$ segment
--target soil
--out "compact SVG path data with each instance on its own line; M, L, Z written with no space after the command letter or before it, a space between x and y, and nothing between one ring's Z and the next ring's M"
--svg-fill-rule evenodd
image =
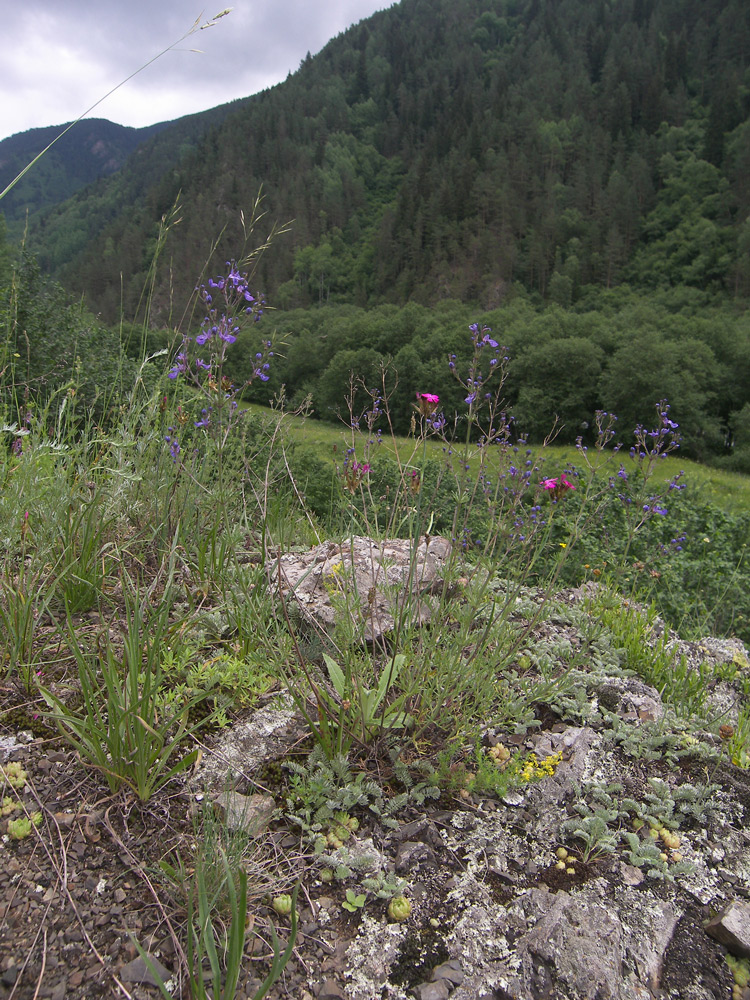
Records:
M18 806L10 818L41 812L41 824L23 839L0 836L0 1000L93 1000L110 996L147 1000L161 995L140 958L135 939L175 979L172 996L189 996L187 985L180 982L177 952L184 937L186 908L178 890L166 886L158 864L163 860L173 864L177 850L188 858L195 831L193 816L198 796L177 779L143 806L131 794L106 795L106 784L40 722L35 726L43 735L21 732L19 743L0 762L19 762L28 776L24 787L14 791L6 784L0 800L10 792ZM270 1000L317 996L317 988L344 983L345 949L357 932L362 913L345 914L339 888L318 882L299 896L300 927L295 952L282 978L268 994ZM294 851L298 839L285 827L270 831L268 850L254 862L249 891L251 912L257 936L254 946L250 934L236 998L252 998L269 969L268 923L272 920L283 950L290 924L270 911L271 893L286 889L305 862ZM424 951L422 967L448 958L445 948L434 943ZM412 956L404 958L402 982L414 981ZM18 740L18 730L0 724L0 739ZM311 980L315 993L305 992ZM385 903L379 905L385 920Z
M0 844L0 999L52 998L56 1000L118 996L155 996L129 985L125 993L116 985L123 966L139 955L130 935L167 957L174 952L161 908L148 886L148 868L181 842L186 832L174 818L185 810L179 793L140 809L124 796L105 797L99 777L84 769L73 754L55 741L35 741L10 755L27 771L28 782L17 798L27 813L42 812L40 827L25 839L15 840L4 835Z
M178 849L187 858L195 830L196 793L176 779L143 806L130 794L106 795L106 783L34 717L36 733L19 734L17 727L0 723L0 762L3 736L17 740L4 762L17 761L28 774L25 787L0 793L13 796L20 807L12 816L41 812L41 824L22 840L0 836L0 1000L91 1000L120 997L145 1000L161 996L139 956L136 940L174 981L173 997L189 997L178 959L187 913L180 891L168 885L158 863L174 860ZM307 877L299 896L300 927L295 951L282 979L268 993L271 1000L346 997L347 948L358 932L363 915L342 910L343 890L336 882L326 884ZM271 919L285 947L289 920L271 913L270 897L303 873L305 861L295 834L279 823L252 867L250 894L255 943L250 935L236 998L252 998L268 970L270 953L268 927ZM391 967L389 982L407 991L428 980L432 969L449 958L444 939L429 917L449 918L441 907L463 866L453 853L432 843L437 855L433 868L409 879L414 891L414 913ZM659 996L682 1000L689 985L700 981L709 996L730 997L732 981L721 947L702 931L708 911L696 904L682 916L667 952ZM611 859L605 858L578 865L574 876L552 867L520 871L512 884L489 869L484 880L494 900L505 905L519 889L536 886L569 892L593 878L614 879ZM426 812L434 827L444 826L459 809L470 814L475 805L444 797ZM384 901L369 900L367 916L386 922ZM379 848L384 846L384 830L374 827L371 832ZM507 1000L508 995L495 988L486 995ZM282 773L271 765L263 774ZM387 847L394 856L398 844Z

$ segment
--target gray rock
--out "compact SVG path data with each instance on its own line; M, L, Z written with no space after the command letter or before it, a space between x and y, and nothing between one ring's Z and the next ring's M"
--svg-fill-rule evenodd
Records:
M226 790L230 781L236 782L238 776L248 777L266 761L282 755L298 733L294 712L291 708L280 709L266 706L254 712L248 721L235 724L222 733L218 741L205 755L191 782L193 788L208 788L218 791Z
M419 842L406 841L399 846L395 861L396 871L401 875L412 871L419 867L435 867L437 863L435 852L429 845Z
M635 677L608 677L597 689L600 705L607 710L616 714L621 718L636 723L647 721L655 721L661 718L664 710L660 696L657 690Z
M551 995L590 1000L601 997L610 1000L647 1000L658 987L664 956L680 914L672 904L644 896L637 890L621 886L614 901L607 899L604 881L588 885L574 896L562 890L555 894L535 888L519 899L514 909L519 910L526 928L514 944L521 965L512 983L521 996L544 995L545 990L552 990Z
M318 1000L346 1000L346 994L340 985L334 980L329 978L325 980L320 990L317 994Z
M4 761L21 745L16 736L10 735L0 735L0 761Z
M432 611L430 596L442 586L440 572L450 552L450 541L441 537L422 537L414 553L409 539L387 539L380 541L364 536L355 536L342 544L326 542L305 553L289 553L280 557L280 566L274 562L269 571L270 584L277 589L280 567L283 596L294 598L303 616L315 627L330 631L335 624L336 612L330 595L338 590L351 602L350 613L360 620L364 641L377 642L394 628L396 613L400 611L405 595L410 595L409 619L412 624L422 624L430 619Z
M216 805L222 810L226 824L230 830L242 830L252 837L257 837L266 831L276 807L274 799L268 795L255 794L248 796L232 791L227 791L219 795L215 801Z
M450 993L450 988L447 981L442 979L437 981L423 984L414 987L413 993L417 1000L448 1000Z
M459 960L450 960L434 968L431 975L432 981L437 981L442 979L446 980L455 986L461 985L465 977L460 964Z
M158 986L158 980L145 960L140 955L121 967L118 977L124 982ZM149 959L158 974L165 983L172 975L166 968L156 957L149 955Z
M573 786L586 778L590 769L591 760L600 760L602 737L589 727L568 726L561 732L549 732L541 734L534 739L534 749L540 759L561 751L564 757L551 779L528 787L531 799L555 800L559 801L569 796Z
M394 838L400 841L417 841L428 844L434 848L438 849L442 847L442 842L439 831L434 822L424 817L418 819L400 826L398 830L394 834Z
M4 971L0 977L0 981L5 986L10 987L14 986L18 977L18 968L14 965L12 965Z
M406 925L398 923L383 924L380 919L372 919L365 910L359 926L357 936L346 948L347 978L347 1000L369 1000L382 994L382 985L387 982L390 969L400 951L403 942L409 932Z
M682 912L673 904L653 897L643 899L643 895L624 887L616 896L618 917L625 925L625 959L627 964L633 964L638 981L655 993L658 989L665 955Z
M708 663L713 666L734 662L746 668L748 664L748 653L741 641L735 638L727 638L705 637L696 641L683 640L676 637L670 643L678 656L685 655L690 666L696 667L703 663Z
M572 993L580 998L616 997L622 980L623 929L619 921L602 905L570 896L567 892L549 893L535 888L526 896L524 908L530 928L518 945L525 988L532 995L561 983Z
M637 886L643 883L646 877L642 869L622 862L620 865L620 875L624 884L630 886Z
M726 946L728 950L738 957L750 958L750 904L735 899L705 925L705 929L707 933Z
M372 837L363 838L353 837L342 848L332 851L330 855L338 863L342 863L354 869L362 874L370 874L380 870L385 870L389 864L389 858L375 844Z

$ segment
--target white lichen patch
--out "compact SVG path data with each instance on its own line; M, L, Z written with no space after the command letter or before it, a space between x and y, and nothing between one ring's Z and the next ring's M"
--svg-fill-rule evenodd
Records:
M275 750L282 753L286 746L282 735L294 718L294 711L290 708L274 708L269 705L257 710L248 721L234 725L224 734L218 743L204 758L192 781L193 786L226 789L229 775L249 775L266 761L273 758Z
M407 927L399 923L385 924L364 914L357 935L348 948L346 954L348 965L346 974L348 1000L372 1000L376 997L391 1000L407 1000L407 993L400 988L388 984L388 974L397 957L401 945L408 933Z
M552 777L530 787L535 794L528 797L534 801L535 814L524 821L524 835L520 837L514 821L515 811L511 809L499 809L493 812L469 814L470 829L454 834L444 830L440 832L447 847L461 858L466 869L482 882L487 870L508 873L511 882L516 879L512 873L525 870L530 860L543 866L552 862L560 828L568 814L564 806L556 801L562 795L562 790Z
M497 968L497 975L507 974L518 967L518 959L509 946L504 930L507 925L507 910L488 901L486 905L473 905L468 907L457 921L447 939L448 951L460 959L463 971L468 975L473 975L478 972L486 972L489 966L502 964L503 970Z
M446 897L447 901L451 904L451 908L458 912L474 904L485 906L489 905L490 898L488 890L482 883L478 881L474 874L479 866L475 863L471 865L467 865L466 869L454 880L455 884Z
M0 762L6 760L9 755L21 745L17 737L12 735L0 735Z
M474 824L474 819L471 814L463 812L455 812L450 819L451 826L458 830L470 829Z

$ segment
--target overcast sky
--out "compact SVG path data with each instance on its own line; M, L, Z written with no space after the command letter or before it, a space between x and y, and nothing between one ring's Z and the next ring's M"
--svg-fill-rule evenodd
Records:
M222 0L214 6L201 8L202 0L17 0L5 4L0 25L2 56L0 60L0 139L31 128L69 123L163 49L189 31L194 22L205 23L222 10ZM197 31L136 76L96 108L90 116L105 118L123 125L142 127L207 109L252 94L281 81L296 70L308 51L315 55L328 40L369 15L392 4L393 0L236 0L230 13L205 30Z

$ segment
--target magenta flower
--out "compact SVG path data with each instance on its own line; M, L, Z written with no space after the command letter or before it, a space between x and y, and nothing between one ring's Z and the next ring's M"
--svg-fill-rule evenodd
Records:
M369 463L359 463L358 461L347 458L344 465L344 485L350 492L354 493L363 481L366 474L370 471L370 467Z
M541 483L542 488L549 492L551 499L557 500L565 496L569 490L575 490L575 486L569 482L564 473L560 477L544 479Z
M439 403L439 396L432 393L424 393L416 392L417 406L422 416L429 416L435 412Z

